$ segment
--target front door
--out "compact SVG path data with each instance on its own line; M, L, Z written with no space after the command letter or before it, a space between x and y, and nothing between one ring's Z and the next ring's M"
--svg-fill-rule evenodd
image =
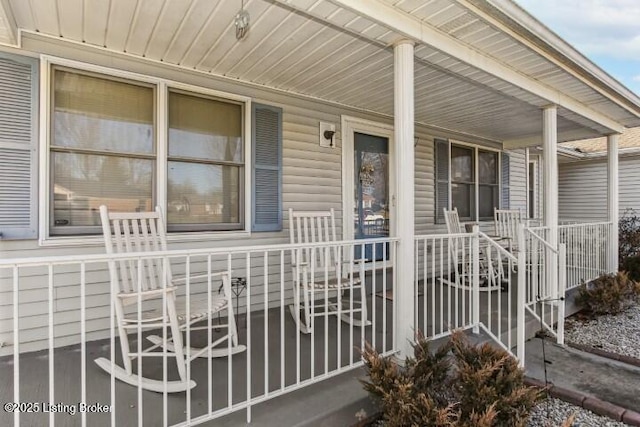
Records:
M390 201L390 172L389 139L385 137L366 134L367 133L354 132L354 219L354 239L361 239L389 237ZM382 242L375 247L375 258L377 262L389 257L388 245L386 249L386 258ZM374 245L366 245L364 257L368 260L374 260ZM357 258L361 256L361 248L357 246L356 253Z

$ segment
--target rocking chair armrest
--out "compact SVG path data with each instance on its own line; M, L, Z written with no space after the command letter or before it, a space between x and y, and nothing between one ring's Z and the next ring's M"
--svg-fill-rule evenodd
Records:
M349 260L345 260L341 261L341 264L344 266L348 266L352 264L360 266L360 265L370 261L370 259L364 258L358 258L360 259Z
M141 291L142 292L122 293L118 294L117 297L123 299L134 299L138 297L138 295L143 299L151 296L158 295L165 293L175 292L175 287L170 286L170 287L156 289Z
M199 279L211 277L216 277L231 276L231 272L226 270L224 271L220 271L208 273L193 275L188 276L191 280L195 279ZM186 283L187 276L182 276L175 278L175 276L172 280L173 283Z

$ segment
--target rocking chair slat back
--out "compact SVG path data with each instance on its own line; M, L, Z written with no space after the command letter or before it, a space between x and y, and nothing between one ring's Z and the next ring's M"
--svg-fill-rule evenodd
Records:
M325 243L337 241L335 225L335 215L333 207L330 211L300 212L294 212L293 209L289 209L290 240L291 244L306 243ZM298 255L294 250L294 262L307 263L310 267L313 260L316 269L325 268L334 269L339 261L338 250L337 246L329 248L303 248Z
M518 225L523 221L521 210L500 210L496 209L494 212L495 234L500 237L505 237L515 239L516 237Z
M107 206L101 206L100 211L107 254L126 254L145 253L163 251L167 249L166 238L164 234L164 225L160 211L156 208L156 212L132 213L125 214L108 212ZM119 292L125 294L162 288L170 284L172 277L170 266L170 262L166 259L159 257L139 260L130 259L110 262L109 266L112 279L118 281L117 288Z
M447 210L446 208L443 208L444 215L445 221L447 228L448 234L458 234L466 232L460 222L458 212L456 207L451 210Z

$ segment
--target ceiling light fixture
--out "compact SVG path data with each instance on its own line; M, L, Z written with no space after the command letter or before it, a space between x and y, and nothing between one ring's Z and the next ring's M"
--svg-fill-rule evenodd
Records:
M245 37L249 30L250 18L249 14L244 8L244 0L241 0L241 9L235 18L236 36L237 40L241 40Z

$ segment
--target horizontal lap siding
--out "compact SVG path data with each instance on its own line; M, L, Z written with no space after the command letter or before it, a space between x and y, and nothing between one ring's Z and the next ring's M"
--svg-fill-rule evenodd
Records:
M559 216L560 220L586 222L607 220L607 170L605 161L568 163L559 165Z
M422 129L416 129L416 135L418 142L415 148L415 234L417 235L429 233L433 229L435 209L434 205L435 201L434 180L434 164L433 160L434 152L434 144L433 137L428 136Z
M607 164L606 159L592 161L582 161L560 164L559 171L559 210L560 218L564 220L583 221L607 221ZM640 157L622 157L619 161L619 212L621 217L627 209L633 209L640 212L640 164Z
M519 209L525 216L527 211L527 171L526 158L524 149L518 150L510 150L506 152L509 156L510 160L509 168L510 178L510 209Z
M169 69L146 63L109 56L51 41L42 41L35 51L155 76L251 97L254 102L282 107L283 111L283 231L257 233L244 237L198 241L169 242L170 249L199 249L288 243L288 209L305 210L318 210L335 209L338 236L342 238L342 195L341 114L354 115L370 120L381 121L378 117L360 114L353 111L242 86L226 81L217 81L204 76ZM45 268L22 270L20 301L21 349L25 351L46 348L48 335L48 284ZM56 346L78 343L80 328L80 292L78 267L63 266L56 268L54 278L54 313ZM416 150L415 178L416 233L436 233L445 231L444 225L434 225L433 139L424 129L418 128L416 134L419 138ZM88 339L107 338L110 320L109 293L109 279L105 264L91 264L86 269L86 311ZM104 253L103 245L84 246L40 247L35 240L19 241L0 241L0 257L11 258ZM0 274L0 343L10 344L13 339L13 287L10 270L2 270ZM264 272L260 256L256 256L252 265L252 303L255 309L262 309L263 279ZM280 277L279 256L270 256L268 270L269 298L274 306L279 303ZM336 123L336 148L321 148L318 143L319 121ZM290 295L291 283L290 253L285 253L285 289ZM237 275L244 269L244 258L236 258L232 264ZM0 348L0 355L9 354L14 350L8 345ZM191 270L195 272L207 265L200 261ZM213 269L222 268L224 264L216 264ZM213 283L213 291L217 292L217 284Z
M266 98L254 101L283 107L283 206L284 216L283 231L254 233L247 237L218 240L169 243L170 249L196 249L261 245L288 243L288 209L301 210L323 210L335 208L337 232L341 238L342 212L342 166L340 132L340 109L328 114L326 106L317 109L286 104L287 98ZM48 335L48 283L46 268L36 268L21 271L20 299L21 351L27 351L46 348ZM80 284L79 266L58 266L54 273L54 332L57 346L78 342L80 330ZM86 265L86 308L87 328L92 339L108 337L110 309L109 304L109 280L106 264ZM89 247L39 247L36 241L6 241L0 243L2 258L32 257L56 255L74 255L105 252L101 245ZM0 271L0 343L11 343L13 327L13 286L10 270ZM264 272L262 254L252 256L251 280L252 286L252 305L257 309L263 308ZM280 301L280 252L271 252L268 265L269 300ZM318 139L319 120L337 124L336 148L321 148ZM289 296L291 290L290 251L285 251L285 290ZM245 275L245 256L235 256L232 263L236 275ZM206 268L206 262L201 259L192 265L192 273ZM11 345L0 349L0 356L13 351ZM214 263L214 270L224 268L224 262ZM215 281L211 289L216 294L219 284ZM183 268L174 268L174 274L178 275Z

